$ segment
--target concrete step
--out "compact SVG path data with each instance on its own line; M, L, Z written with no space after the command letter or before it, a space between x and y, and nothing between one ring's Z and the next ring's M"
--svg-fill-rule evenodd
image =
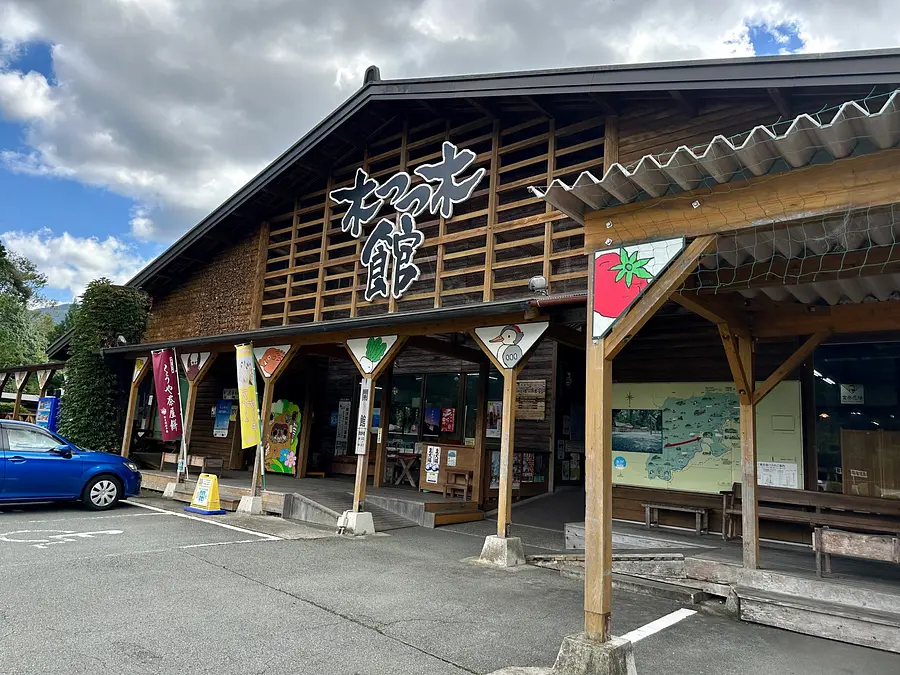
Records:
M313 499L307 496L296 494L285 495L285 509L282 517L303 522L307 522L330 527L337 527L337 523L341 513L348 508L341 497L326 499ZM410 527L417 525L414 521L375 505L367 501L366 510L372 514L376 532L380 532Z
M430 513L433 517L433 523L432 527L437 527L445 525L479 521L484 520L485 515L483 511L477 509L465 508L447 509Z
M681 584L674 584L628 575L613 573L612 577L614 590L618 590L672 600L687 605L697 605L709 599L710 595L702 590Z
M781 593L738 585L735 590L739 599L739 612L742 620L776 627L791 631L892 652L900 654L900 607L895 611L885 611L811 598L807 596Z

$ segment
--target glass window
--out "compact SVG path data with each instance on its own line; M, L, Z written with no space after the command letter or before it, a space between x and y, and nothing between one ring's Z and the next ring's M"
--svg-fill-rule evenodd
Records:
M820 490L872 497L900 498L900 342L873 344L826 345L817 349L814 358L814 384L816 411L815 426L818 472L818 486Z
M393 450L404 452L413 452L419 435L423 375L394 375L392 385L390 415L388 419L388 447Z
M10 452L44 452L54 450L60 445L59 441L48 434L35 429L25 428L7 427L6 430L9 447Z
M423 438L445 442L461 442L461 437L460 423L462 422L460 411L462 375L458 373L439 373L426 375L425 386L425 400L423 424Z

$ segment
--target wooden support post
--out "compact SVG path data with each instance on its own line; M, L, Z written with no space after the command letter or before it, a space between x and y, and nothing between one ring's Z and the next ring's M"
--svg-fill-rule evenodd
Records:
M388 424L392 393L393 371L393 362L387 369L384 377L380 407L380 427L376 449L376 457L373 480L373 487L377 488L383 486L386 463L386 455L388 436ZM374 390L372 399L374 400Z
M133 437L133 431L139 388L150 369L151 359L148 357L136 359L131 386L129 392L128 409L127 407L125 426L121 451L121 456L128 457L130 453L130 449Z
M311 436L313 408L312 400L315 394L315 386L314 373L307 370L306 375L306 385L304 399L304 405L301 418L301 431L298 445L297 468L296 478L305 478L308 470L309 449Z
M12 378L12 374L8 372L4 373L0 373L0 394L4 393L7 382Z
M778 368L758 387L754 391L754 404L758 404L779 383L788 375L801 365L812 353L815 349L832 334L828 331L821 331L811 336Z
M12 416L12 420L18 420L20 415L21 403L25 387L30 377L31 373L28 371L18 371L13 374L16 385L16 394Z
M368 453L372 414L374 406L374 384L378 378L393 362L396 357L401 351L407 340L407 336L398 336L396 340L387 350L375 365L371 372L367 373L354 354L349 344L344 343L362 378L362 387L360 404L367 406L367 410L360 411L357 426L357 443L364 433L365 441L361 453L357 449L357 464L354 489L353 512L360 512L364 507L368 466ZM368 388L367 400L363 400L362 393ZM382 414L382 420L386 419L386 415Z
M38 394L39 398L45 398L50 379L54 371L51 369L37 371L37 375L39 386L39 392Z
M603 340L592 339L589 320L586 350L585 443L585 489L586 493L585 530L585 553L584 622L585 632L603 643L609 639L612 590L612 360L605 357L606 347ZM588 307L593 306L593 264L589 268L589 290Z
M513 458L517 385L518 367L501 371L504 378L501 429L500 464L500 473L498 503L498 520L497 537L508 537L511 518L511 512L513 481Z

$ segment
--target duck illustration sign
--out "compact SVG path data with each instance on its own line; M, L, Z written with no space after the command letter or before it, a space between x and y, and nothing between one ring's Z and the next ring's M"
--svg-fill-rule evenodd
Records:
M653 281L684 248L685 239L677 238L595 252L594 257L593 309L593 338L598 339L604 337L616 321Z
M537 342L549 326L549 322L539 322L537 323L524 323L485 327L475 329L475 335L485 348L504 369L511 369L518 365L529 351Z
M372 374L377 366L394 346L398 339L397 335L389 335L347 340L347 347L363 373L367 375Z

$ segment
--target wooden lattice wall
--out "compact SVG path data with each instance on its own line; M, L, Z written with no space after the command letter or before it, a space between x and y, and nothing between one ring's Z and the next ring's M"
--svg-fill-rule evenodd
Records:
M269 220L268 256L262 293L261 326L282 325L474 303L534 295L528 289L529 278L542 274L549 282L551 293L583 291L586 283L586 260L583 254L583 227L528 193L528 186L545 185L555 178L571 181L583 170L603 171L604 117L596 116L566 124L545 115L507 122L488 116L456 125L440 118L419 122L403 119L376 141L371 142L355 163L333 170L315 191L297 196L294 210ZM415 258L423 274L401 300L366 302L363 296L366 271L359 261L361 248L374 222L368 226L359 240L341 231L340 221L346 205L336 205L325 197L333 189L349 185L360 165L373 177L382 181L400 169L411 171L418 165L438 159L444 139L475 152L478 157L462 178L483 165L488 173L468 201L457 206L451 219L422 214L416 224L426 237ZM391 218L395 212L386 204L378 216Z

